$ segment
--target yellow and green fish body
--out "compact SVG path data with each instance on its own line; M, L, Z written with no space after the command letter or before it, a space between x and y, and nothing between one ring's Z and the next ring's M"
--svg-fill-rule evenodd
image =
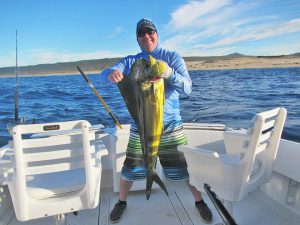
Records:
M144 164L148 171L146 187L146 196L149 200L153 181L160 185L167 195L168 194L165 186L155 171L158 153L158 149L160 142L160 138L163 131L163 112L165 95L164 97L164 80L161 78L157 78L157 61L151 57L149 61L144 59L137 60L133 65L129 76L125 76L122 81L118 83L118 86L125 102L129 112L135 122L139 132L143 155Z

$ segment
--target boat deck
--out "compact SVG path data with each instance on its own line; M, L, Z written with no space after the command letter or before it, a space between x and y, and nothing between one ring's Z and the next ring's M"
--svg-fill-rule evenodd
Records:
M128 206L121 220L117 225L138 225L142 224L147 225L159 224L170 225L184 225L205 224L195 207L192 195L188 189L184 182L169 182L165 181L169 194L169 198L165 195L163 191L159 189L154 189L149 200L147 202L144 191L138 191L130 192L128 199ZM287 209L261 191L259 190L250 194L240 202L233 204L233 216L238 224L247 225L266 225L270 224L275 225L298 225L300 221L300 217ZM114 193L111 184L106 183L101 190L100 199L100 203L97 208L90 210L85 210L78 212L78 215L68 214L65 221L61 221L66 224L87 225L106 225L110 224L109 219L109 213L118 199L118 193ZM0 224L19 225L36 225L38 224L51 225L56 223L53 217L46 218L24 222L19 222L12 213L11 218L5 223L0 222ZM212 210L213 214L213 220L212 224L222 224L221 218L206 193L202 195Z

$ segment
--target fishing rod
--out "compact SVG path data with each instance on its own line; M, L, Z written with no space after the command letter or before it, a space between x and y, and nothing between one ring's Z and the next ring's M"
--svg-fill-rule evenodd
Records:
M208 185L210 184L205 183L204 186L204 188L209 197L213 203L222 219L225 224L226 225L237 225L237 224L234 219L227 210L216 194L216 193L212 191L210 186Z
M121 129L123 129L121 125L117 119L112 113L102 98L93 85L85 74L80 68L78 65L77 68L81 74L84 78L86 82L87 82L102 104L105 108L106 110L114 121L117 126Z
M19 107L18 109L19 101L18 97L19 95L19 91L18 74L18 50L17 46L18 48L17 37L17 29L16 32L16 60L15 75L16 79L15 94L14 98L15 102L14 115L14 123L17 124L19 123Z

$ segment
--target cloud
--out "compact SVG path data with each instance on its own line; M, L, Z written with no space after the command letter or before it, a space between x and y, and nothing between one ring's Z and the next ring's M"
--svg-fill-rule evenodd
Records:
M247 4L233 4L228 0L208 0L204 1L190 1L176 10L175 12L171 13L171 19L167 26L162 30L167 38L161 43L167 48L171 48L186 45L196 45L209 43L231 32L237 27L240 27L249 23L249 18L244 18L242 19L238 16L244 13L242 12L250 9L248 8L253 8L253 4L245 5Z
M15 55L16 54L12 52L4 56L0 56L0 68L3 67L15 66L16 62Z
M216 42L206 46L206 48L211 48L229 45L231 44L235 44L241 42L264 39L294 32L300 31L300 18L296 19L279 24L266 26L267 27L257 27L257 26L251 29L247 30L242 34L232 34L232 36L216 41Z
M116 27L114 31L107 36L107 38L111 39L126 31L127 30L122 27Z
M288 12L276 11L268 10L268 12L260 11L263 3L256 1L248 1L214 0L196 1L194 0L182 5L170 14L170 22L164 28L161 33L162 39L161 45L168 49L176 49L179 53L187 55L189 51L194 55L211 55L210 52L217 53L224 52L226 55L231 50L238 51L237 45L246 45L250 42L258 42L264 39L273 38L280 36L287 36L292 33L300 32L300 18L290 18L286 16ZM269 9L269 5L264 7Z
M206 15L216 11L221 8L229 4L230 0L206 0L204 1L190 1L186 4L177 9L176 11L171 14L171 17L170 26L174 27L174 29L180 29L194 26L194 22L198 23L198 20L202 17Z
M105 58L119 57L123 54L110 51L105 51L87 52L83 53L75 52L62 52L57 50L47 49L35 49L28 51L20 51L18 56L19 60L19 66L23 66L41 64L45 64L61 62L67 62L85 60ZM15 57L12 53L12 55L5 57L0 57L0 67L15 66Z
M298 41L294 41L296 42L286 42L283 44L279 43L281 44L276 43L273 45L265 45L256 50L256 55L286 55L297 52L300 52L300 42Z
M213 50L209 49L203 49L202 46L193 46L193 47L189 49L189 48L182 49L180 52L182 56L199 56L199 52L201 52L201 55L206 56L218 56L227 55L237 51L237 48L234 46L227 47L215 48Z

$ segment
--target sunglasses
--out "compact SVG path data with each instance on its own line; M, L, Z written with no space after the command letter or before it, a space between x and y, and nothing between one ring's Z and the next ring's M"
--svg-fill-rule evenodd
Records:
M150 35L152 35L156 33L156 31L151 29L145 29L147 30L143 30L139 32L138 33L138 37L142 38L143 37L147 34Z

